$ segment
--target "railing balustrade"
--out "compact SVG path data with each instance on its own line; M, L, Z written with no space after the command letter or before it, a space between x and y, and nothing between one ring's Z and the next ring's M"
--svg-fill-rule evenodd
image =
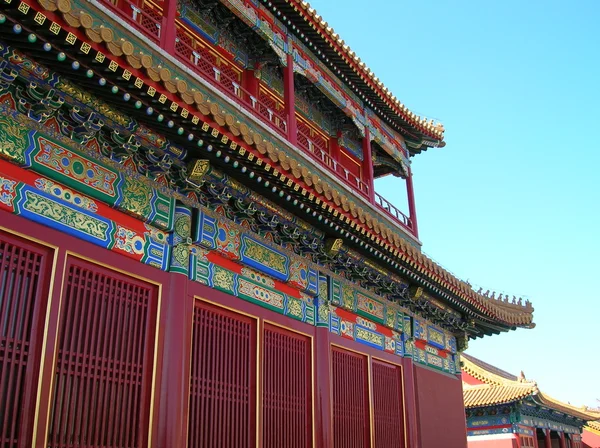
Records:
M393 217L406 228L412 231L412 222L410 218L403 213L396 207L376 192L375 193L375 202L379 207L381 209L387 212L391 216Z
M284 110L280 110L267 103L243 88L237 78L221 68L203 54L201 41L189 33L185 32L181 23L176 19L175 55L217 88L244 106L283 136L287 137L287 116ZM339 161L333 159L324 147L327 143L312 137L309 127L298 122L297 143L300 148L311 155L318 164L334 173L348 185L367 198L370 197L369 185L342 165ZM143 0L141 4L127 0L106 0L109 5L130 22L137 25L139 30L156 43L160 43L163 14L161 7ZM415 233L411 219L378 193L374 192L375 205L409 231Z

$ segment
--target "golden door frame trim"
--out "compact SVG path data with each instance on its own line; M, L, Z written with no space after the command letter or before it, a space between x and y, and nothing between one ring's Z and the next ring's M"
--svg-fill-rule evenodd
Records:
M304 336L310 339L311 349L311 402L312 443L312 447L316 447L316 430L315 387L315 382L314 343L315 337L311 334L298 330L287 327L285 325L265 319L263 319L263 332L265 323L285 330L294 333ZM312 326L315 330L317 327Z
M373 378L373 374L372 370L373 368L372 356L368 353L367 358L368 366L367 364L369 400L368 398L369 409L370 431L370 442L372 447L375 447L375 433L374 410L374 399Z
M403 425L404 447L409 448L408 441L408 431L406 411L406 399L405 380L404 376L405 368L403 364L390 361L376 356L372 356L372 359L382 363L392 365L400 368L400 372L402 393L402 405L403 421Z
M160 328L160 313L162 302L162 283L147 278L139 275L110 265L106 263L100 262L90 257L66 249L64 253L63 273L58 307L56 324L55 345L52 361L52 375L50 381L47 399L49 404L50 402L54 385L54 371L58 348L57 344L58 332L61 322L62 301L66 276L66 265L70 258L79 259L104 268L158 287L157 296L157 308L155 324L155 334L153 352L153 360L149 411L148 418L148 448L152 448L152 438L153 418L155 413L154 406L155 401L158 347ZM44 441L48 440L47 439L49 427L50 411L46 418L44 433Z
M40 363L38 375L38 381L36 393L34 416L32 430L32 446L35 447L37 442L37 430L39 422L39 413L41 405L41 393L45 363L46 358L44 354L47 346L48 330L53 299L54 284L56 277L56 272L60 250L59 246L54 245L29 235L4 226L0 226L0 231L3 231L11 235L36 244L51 250L53 254L52 259L52 265L50 271L50 278L48 284L48 295L46 305L45 315L43 327L42 344L40 355ZM61 287L61 297L62 295L62 285Z
M263 319L256 315L219 303L196 294L193 294L194 304L197 300L231 312L248 317L254 320L256 324L256 377L255 381L256 391L256 395L255 399L256 405L255 411L256 415L255 420L255 438L256 448L260 448L261 423L260 418L262 417L260 410L262 391L262 384L260 375L261 371L260 367L261 361L262 350L260 349L262 340L261 336ZM186 435L185 447L189 448L189 429L190 425L189 406L189 399L188 401ZM192 312L190 317L192 325L190 327L190 348L193 341L193 335L194 313ZM190 362L190 366L188 378L188 395L191 388L191 373L192 365L191 360L192 352L189 353Z

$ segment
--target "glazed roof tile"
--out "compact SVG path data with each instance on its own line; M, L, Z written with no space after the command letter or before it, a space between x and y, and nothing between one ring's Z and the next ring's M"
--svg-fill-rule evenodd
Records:
M410 111L403 103L399 101L374 73L317 12L308 2L300 0L286 0L289 5L293 8L302 11L306 21L312 26L316 24L316 31L326 40L328 40L330 45L345 62L355 70L362 78L389 107L410 124L425 134L438 140L443 141L444 135L444 128L442 124L433 122Z
M464 385L463 395L466 408L470 408L494 405L498 405L516 401L532 395L538 392L535 383L523 383L525 384L505 385L501 385L483 384L471 386L472 385Z
M600 421L589 421L584 428L584 429L594 433L598 435L600 435Z
M420 251L400 239L399 243L402 249L406 252L409 264L418 271L434 279L447 288L453 293L484 315L488 316L494 320L510 326L529 328L534 328L533 313L534 309L530 303L512 303L507 300L500 300L477 292L467 283L459 279L436 263Z
M462 371L484 383L485 384L473 385L463 383L463 395L466 408L471 408L509 403L529 397L539 404L568 415L587 421L600 419L600 413L591 410L584 406L578 407L558 400L540 391L535 381L526 380L523 374L519 377L512 375L478 359L469 355L461 354Z

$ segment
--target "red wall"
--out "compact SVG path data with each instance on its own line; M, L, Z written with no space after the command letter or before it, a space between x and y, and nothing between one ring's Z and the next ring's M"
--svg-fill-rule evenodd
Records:
M426 368L415 366L415 380L417 392L417 405L419 421L419 431L421 442L421 448L467 448L466 433L466 421L464 411L462 388L462 383L460 379L452 376L439 373Z
M583 447L586 448L600 448L600 435L591 432L584 429L582 436L583 436Z
M373 375L372 384L364 384L365 392L374 399L371 416L368 403L362 402L365 426L369 427L364 438L354 438L355 446L368 448L373 434L376 448L467 448L461 380L457 378L414 365L408 357L403 359L292 319L189 280L183 275L167 273L37 224L0 211L0 237L13 240L7 235L18 231L26 240L18 244L40 248L41 241L30 240L30 236L42 237L56 247L45 248L48 272L54 266L52 285L40 278L44 286L42 297L48 297L48 303L42 300L47 323L34 326L35 331L46 334L48 343L36 353L25 382L27 393L23 402L28 411L20 425L22 446L48 447L46 428L53 399L53 393L62 339L60 325L74 322L71 314L61 321L58 317L69 310L69 270L72 262L87 266L92 270L126 278L129 283L142 283L161 288L160 298L153 297L145 330L149 332L143 375L144 383L138 408L146 410L137 422L129 425L130 433L140 441L134 445L158 448L185 447L189 438L197 441L189 445L227 447L232 445L218 440L216 445L205 444L203 432L188 431L187 423L226 414L222 401L212 401L204 407L198 407L197 395L204 390L194 378L208 379L214 384L218 375L225 375L231 384L233 377L225 365L239 363L235 355L225 358L223 353L194 336L199 309L217 309L219 316L235 316L237 321L248 320L253 324L250 359L247 378L251 408L245 415L246 429L236 425L250 435L247 447L289 447L288 434L279 430L293 425L269 424L269 397L258 403L257 387L269 391L269 378L280 378L272 372L282 372L286 366L294 370L294 385L302 384L303 395L280 382L277 390L285 392L276 396L277 404L293 398L295 409L308 423L301 424L296 416L288 415L296 424L295 442L304 437L305 446L312 445L312 428L314 424L315 448L330 448L335 446L332 435L335 402L332 403L333 389L332 351L342 349L363 358ZM305 349L303 357L295 350L283 356L279 342L273 346L279 350L277 359L270 359L268 336L275 328L277 332L312 344L311 350ZM94 311L82 313L79 306L74 309L81 320L93 321ZM34 394L37 390L40 398L39 417L34 423ZM231 347L234 336L222 337L214 331L210 334ZM225 419L222 426L211 423L211 438L218 428L227 435ZM88 299L73 299L73 303L100 304L105 302ZM202 366L219 366L220 370L201 371ZM222 412L203 412L209 404ZM256 351L257 340L261 340L260 363ZM85 325L77 325L78 331L88 330ZM98 333L92 322L90 334ZM201 353L194 351L195 347L204 347ZM208 356L216 358L215 362L207 362ZM314 357L307 354L314 349Z

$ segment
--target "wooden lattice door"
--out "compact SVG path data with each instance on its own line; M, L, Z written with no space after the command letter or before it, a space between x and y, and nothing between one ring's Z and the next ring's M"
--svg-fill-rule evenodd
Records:
M29 446L33 421L39 368L39 361L44 329L44 317L47 306L51 264L53 251L30 243L0 231L0 448L12 448Z
M145 447L148 431L157 306L157 287L103 267L80 260L70 260L67 267L59 321L58 344L51 402L49 431L46 447L51 448L78 447L101 448L126 448Z

